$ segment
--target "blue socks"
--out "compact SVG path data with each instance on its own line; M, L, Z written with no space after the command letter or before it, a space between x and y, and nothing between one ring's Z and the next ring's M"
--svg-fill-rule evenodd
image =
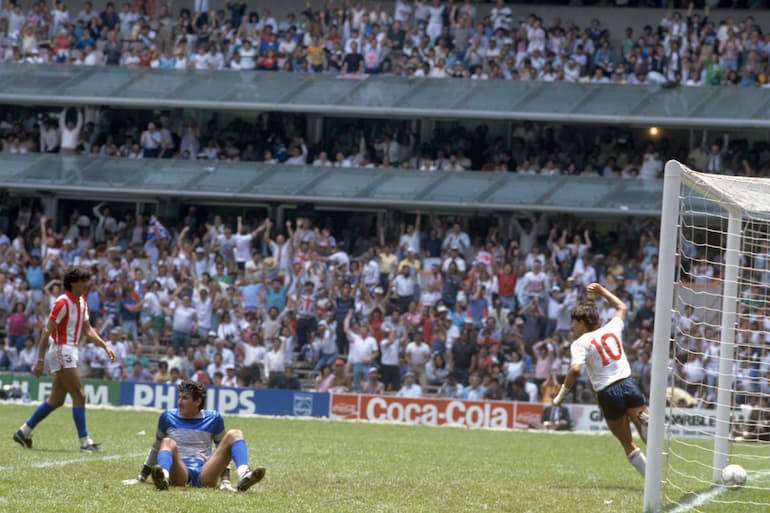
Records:
M37 424L46 418L53 410L46 400L37 407L26 423L30 429L34 428Z
M170 471L172 464L173 460L171 451L165 450L160 450L157 455L157 463L159 466L167 471Z
M86 427L85 408L83 407L72 407L72 414L77 430L79 438L83 438L88 436Z
M231 447L231 455L234 462L237 468L244 465L248 465L248 450L246 445L245 440L241 439L234 442Z

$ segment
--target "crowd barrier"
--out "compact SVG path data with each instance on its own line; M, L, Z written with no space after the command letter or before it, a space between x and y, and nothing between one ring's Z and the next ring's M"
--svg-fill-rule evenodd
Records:
M449 425L470 428L492 428L508 430L526 430L534 423L540 422L545 404L505 401L481 401L435 398L423 398L417 399L357 394L335 394L300 391L220 387L208 387L206 407L218 410L227 415L254 414L275 416L324 417L345 420L445 426ZM175 386L149 383L119 382L83 378L88 405L103 405L143 407L164 409L176 407L177 391ZM716 432L714 410L690 408L673 410L666 413L673 416L672 435L712 437ZM35 378L29 375L0 373L0 387L20 389L22 398L32 401L44 401L50 393L51 379L47 377ZM608 429L597 405L568 405L574 432L602 432Z

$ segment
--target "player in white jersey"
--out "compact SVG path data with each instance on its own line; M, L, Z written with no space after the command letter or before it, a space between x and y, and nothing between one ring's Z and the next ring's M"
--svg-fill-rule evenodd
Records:
M25 448L32 448L31 434L34 427L54 410L63 405L68 393L72 399L72 415L77 429L82 452L96 452L100 450L89 436L86 428L85 409L85 395L78 371L78 346L81 334L105 350L111 361L115 360L116 356L114 352L90 325L85 296L89 286L90 274L85 268L73 267L65 273L63 281L65 292L55 300L46 327L41 333L38 349L38 358L32 372L37 378L41 375L46 361L52 376L51 394L48 399L38 406L31 416L13 435L13 440ZM53 342L49 347L49 336Z
M617 297L598 283L591 283L586 289L589 300L576 306L572 312L571 336L578 338L571 344L571 365L558 394L552 403L559 407L577 380L584 365L597 396L598 403L610 430L620 442L631 464L641 475L645 475L646 458L634 443L629 422L633 422L645 443L648 413L645 399L638 385L631 377L631 371L622 343L624 323L628 307ZM599 316L592 298L597 294L605 298L616 311L614 317L606 324L600 327Z
M157 489L166 490L172 486L215 487L229 466L231 460L235 462L238 479L236 487L237 491L245 491L264 477L266 470L262 467L250 469L248 463L248 451L242 432L236 428L225 431L223 418L218 411L204 409L206 391L204 386L191 380L186 380L179 385L178 408L164 411L159 417L156 441L146 459L145 466L150 466L153 461L151 476ZM212 443L216 446L212 453Z

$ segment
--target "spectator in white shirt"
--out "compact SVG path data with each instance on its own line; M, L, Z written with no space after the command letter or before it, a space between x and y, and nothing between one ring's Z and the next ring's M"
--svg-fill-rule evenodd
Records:
M448 231L442 244L442 250L446 251L454 246L457 246L460 255L464 256L470 247L470 240L468 234L461 230L459 223L455 223L450 231Z
M143 150L143 158L157 158L159 154L162 141L162 134L161 134L154 122L149 122L147 126L147 130L143 131L141 135L140 140Z
M81 109L76 109L77 113L77 120L75 124L71 120L67 120L67 113L71 107L65 107L62 111L59 118L59 126L61 138L61 142L60 146L62 154L68 154L72 155L76 153L80 134L83 124L83 115Z
M423 386L427 385L426 370L426 366L431 354L431 348L423 339L423 335L422 330L418 329L412 334L412 341L407 344L405 351L406 360L410 371L414 373L418 382Z
M269 388L277 388L277 384L278 380L284 372L286 367L285 357L285 353L283 349L283 344L280 337L274 336L271 343L272 343L271 350L265 354L264 374Z
M226 367L223 361L222 353L215 353L212 362L207 366L206 371L210 378L213 380L215 373L219 372L224 376L226 372L225 367Z
M331 366L337 357L336 332L336 323L333 319L333 311L329 311L325 320L323 320L318 324L313 342L314 349L319 356L316 364L313 370L320 371L326 365Z
M242 368L246 369L247 373L252 373L257 377L261 376L267 350L264 344L261 340L258 332L254 331L250 335L248 344L239 340L238 345L239 349L243 352L243 358L241 362Z
M201 287L197 296L193 298L192 303L195 309L196 314L198 333L199 336L203 336L210 332L211 329L213 309L212 302L208 289Z
M251 233L248 232L248 228L243 223L242 216L237 216L237 233L234 237L235 241L235 246L236 252L235 259L239 269L244 270L246 261L250 259L252 255L251 244L253 239L265 230L268 225L264 222Z
M659 153L655 151L649 146L643 157L643 161L639 171L639 179L655 179L663 172L663 164L659 157Z
M350 343L349 348L349 362L353 369L353 385L355 390L359 390L361 381L366 381L368 378L368 370L375 361L378 354L378 346L376 340L370 335L368 324L363 324L359 325L356 332L350 326L354 310L350 309L344 321L344 330Z
M397 397L414 398L418 398L422 397L423 392L421 386L416 383L416 375L412 372L407 372L404 377L404 383L396 395Z
M179 345L183 346L185 350L191 344L191 337L193 330L197 328L196 323L196 311L192 305L192 301L189 295L185 295L177 306L173 309L172 326L173 333L172 338L172 343L177 354L179 353Z
M297 144L294 145L291 150L291 156L286 160L286 164L291 165L307 165L307 157L308 151L304 139L300 138Z
M393 279L393 289L397 297L400 311L402 313L406 312L410 303L414 300L415 292L415 283L414 279L411 275L411 271L409 266L404 266L399 274Z
M43 122L42 126L40 129L40 153L54 153L58 152L60 141L59 133L55 126L52 123L49 118L46 117Z
M464 273L466 269L466 263L463 257L460 256L459 251L459 245L454 245L450 248L449 255L443 260L441 268L443 272L447 272L451 263L454 263L457 267L457 272Z
M421 215L419 209L416 214L415 224L406 225L404 230L402 226L402 233L399 240L398 251L398 255L400 259L405 257L407 250L411 248L419 255L420 249L420 241L421 243L420 229Z

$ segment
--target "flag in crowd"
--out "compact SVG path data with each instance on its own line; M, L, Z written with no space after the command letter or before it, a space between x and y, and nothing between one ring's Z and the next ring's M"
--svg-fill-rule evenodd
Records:
M169 232L161 222L154 215L150 217L148 226L147 237L147 242L170 238Z

